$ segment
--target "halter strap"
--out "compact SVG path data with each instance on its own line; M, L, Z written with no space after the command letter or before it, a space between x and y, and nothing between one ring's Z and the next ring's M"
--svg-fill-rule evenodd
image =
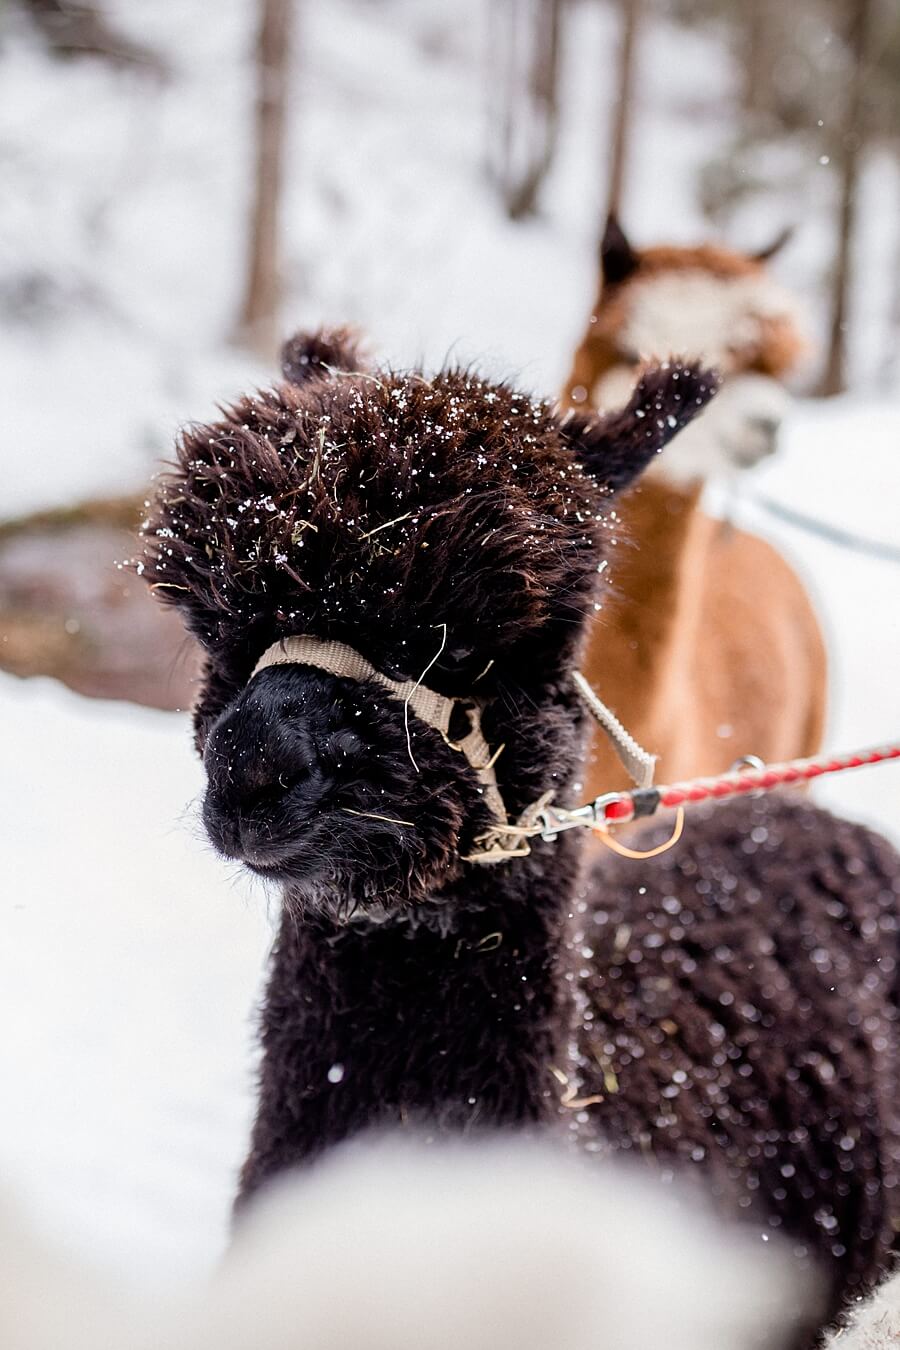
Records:
M380 672L357 651L340 642L324 640L306 635L288 637L268 648L254 668L253 675L268 666L286 664L300 664L311 665L335 676L360 682L373 681L385 688L395 697L409 705L419 718L440 732L443 738L448 739L450 719L455 705L458 701L441 695L418 682L394 680Z

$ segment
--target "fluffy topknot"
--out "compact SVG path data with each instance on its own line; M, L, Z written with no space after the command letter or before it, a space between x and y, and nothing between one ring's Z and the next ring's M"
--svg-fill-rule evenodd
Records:
M430 660L444 627L449 648L470 652L472 663L555 660L573 647L593 599L612 493L624 487L713 394L715 378L701 369L670 364L648 372L627 408L608 419L578 416L560 420L549 404L462 370L446 370L428 380L418 371L357 373L358 351L346 330L295 337L286 347L285 367L292 381L236 402L217 423L189 428L177 449L177 469L159 482L155 507L145 525L144 573L162 599L175 604L230 684L244 682L264 649L289 634L304 632L357 645L377 667L414 679Z

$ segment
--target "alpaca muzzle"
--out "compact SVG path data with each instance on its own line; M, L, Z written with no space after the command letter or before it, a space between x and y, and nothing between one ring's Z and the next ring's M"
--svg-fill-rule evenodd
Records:
M403 706L405 720L411 713L439 733L447 746L464 756L480 785L485 802L494 817L490 828L476 838L474 849L460 860L475 863L495 863L530 854L530 839L542 833L547 827L542 815L554 797L553 791L546 791L513 822L509 817L496 777L495 766L504 746L491 751L481 729L482 704L478 700L447 697L418 681L397 681L381 673L354 648L336 641L327 641L308 635L287 637L269 646L255 666L250 678L268 667L279 665L309 666L340 678L378 684ZM573 676L578 694L607 737L638 788L651 786L655 759L640 747L578 671ZM463 712L470 730L462 737L454 740L449 731L456 711Z

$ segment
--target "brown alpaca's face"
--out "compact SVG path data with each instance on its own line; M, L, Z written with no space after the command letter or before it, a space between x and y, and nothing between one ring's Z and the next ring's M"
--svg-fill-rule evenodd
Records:
M146 575L164 598L176 603L208 654L208 678L194 718L209 780L203 818L215 847L312 901L337 894L347 909L413 902L455 875L472 839L491 822L476 776L453 746L376 683L340 678L305 664L252 671L263 652L280 639L301 634L348 645L390 679L424 681L440 694L483 701L485 730L492 745L504 740L503 709L537 708L550 701L568 669L593 598L611 489L627 478L709 397L709 381L687 370L670 371L645 394L656 417L627 418L614 445L599 424L576 421L563 428L545 405L458 371L426 380L420 375L319 373L238 404L221 424L190 430L179 450L180 470L161 483L155 515L147 525ZM511 806L531 789L533 735L517 714L514 744L503 754ZM467 729L451 724L449 741Z
M753 257L710 245L697 247L661 246L635 251L615 222L610 222L602 251L605 282L586 340L591 355L572 394L573 400L601 408L620 408L629 398L640 362L679 352L715 366L724 379L723 394L666 458L664 472L686 480L753 466L776 449L779 430L789 403L781 382L796 366L805 348L797 303L772 277L765 257Z

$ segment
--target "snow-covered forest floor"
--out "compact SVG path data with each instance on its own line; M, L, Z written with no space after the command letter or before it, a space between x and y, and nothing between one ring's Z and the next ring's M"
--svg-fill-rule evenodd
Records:
M266 894L214 860L203 844L193 806L202 785L183 717L85 701L48 682L0 678L2 843L0 847L0 1172L73 1247L134 1283L176 1283L210 1267L219 1254L252 1104L252 1019L269 932ZM89 62L57 66L27 33L12 31L0 57L0 168L8 190L0 234L0 419L3 429L0 516L144 483L181 422L267 375L226 341L239 300L250 165L252 8L246 0L150 5L121 0L106 7L124 29L165 53L174 74L163 86ZM378 351L397 361L473 360L548 394L558 388L592 300L613 25L604 6L578 9L567 51L563 140L539 218L515 227L505 219L484 180L485 5L335 0L302 7L285 208L289 284L286 325L352 320L365 326ZM865 274L854 299L854 393L827 405L801 401L787 429L784 453L718 506L777 542L799 567L818 601L829 639L833 694L827 745L837 749L886 740L900 731L895 667L900 646L900 567L840 548L766 515L753 499L758 493L870 539L897 543L900 393L875 389L885 363L888 239L882 225L900 184L874 164L865 185ZM692 193L697 167L727 133L728 66L713 38L659 26L647 42L627 222L638 241L705 235ZM764 244L789 217L800 235L780 266L781 279L808 296L812 328L821 325L819 285L830 242L823 218L827 190L814 176L803 205L776 194L735 221L733 243ZM818 799L900 836L900 769L887 767L820 786Z

